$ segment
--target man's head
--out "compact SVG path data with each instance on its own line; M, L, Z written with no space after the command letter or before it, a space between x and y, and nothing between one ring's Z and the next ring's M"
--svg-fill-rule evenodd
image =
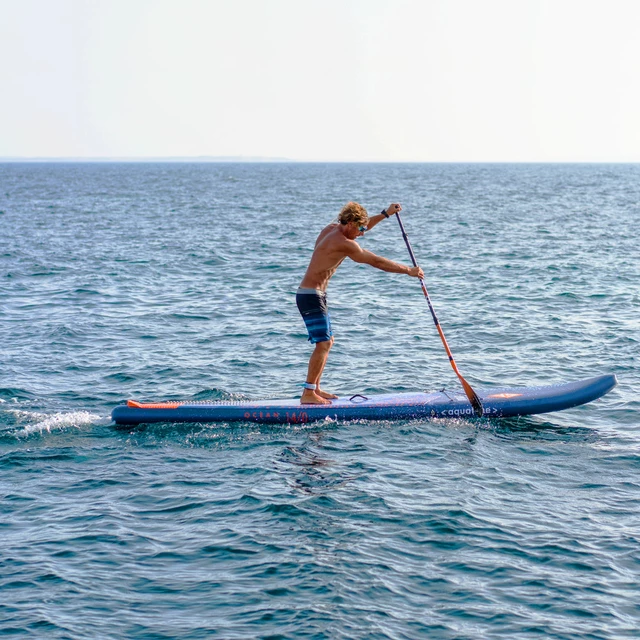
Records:
M363 206L355 202L348 202L342 209L338 217L339 223L345 227L345 232L348 228L350 232L354 232L354 238L364 233L360 231L360 227L367 227L369 219L367 211Z
M338 217L338 221L342 224L347 224L351 222L366 226L368 222L368 214L365 208L361 205L355 202L348 202L342 209Z

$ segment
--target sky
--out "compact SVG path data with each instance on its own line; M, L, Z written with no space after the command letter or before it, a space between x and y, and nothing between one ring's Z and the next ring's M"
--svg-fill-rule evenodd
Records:
M0 0L0 157L262 157L309 161L470 162L640 162L640 3L636 0Z

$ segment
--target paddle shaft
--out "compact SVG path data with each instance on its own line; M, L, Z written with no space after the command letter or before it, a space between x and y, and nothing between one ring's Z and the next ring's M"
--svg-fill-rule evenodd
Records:
M451 365L454 371L460 380L467 396L473 407L476 414L480 417L483 415L483 408L480 400L469 384L463 377L459 371L445 337L429 296L424 280L420 277L420 283L435 325L437 329ZM406 245L412 262L415 268L418 266L416 259L406 232L399 213L396 216Z

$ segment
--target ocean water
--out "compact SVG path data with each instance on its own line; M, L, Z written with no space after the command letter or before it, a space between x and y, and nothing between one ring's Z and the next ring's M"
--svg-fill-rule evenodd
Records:
M562 638L640 638L640 165L3 164L0 172L0 634L23 638ZM395 200L404 204L403 220L458 367L472 386L538 385L615 372L620 385L600 401L564 412L510 420L370 421L305 425L197 424L115 428L109 412L125 399L228 399L298 396L310 350L294 298L318 232L353 198L375 213ZM346 261L330 283L329 300L336 340L325 374L324 387L342 394L458 388L417 281ZM364 247L395 260L409 263L397 223L391 218L361 240Z

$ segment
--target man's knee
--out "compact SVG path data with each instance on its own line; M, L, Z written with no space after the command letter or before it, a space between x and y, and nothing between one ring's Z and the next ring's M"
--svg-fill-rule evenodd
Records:
M321 351L328 351L331 347L333 344L333 338L332 336L329 340L318 342L316 344L316 349L320 350Z

